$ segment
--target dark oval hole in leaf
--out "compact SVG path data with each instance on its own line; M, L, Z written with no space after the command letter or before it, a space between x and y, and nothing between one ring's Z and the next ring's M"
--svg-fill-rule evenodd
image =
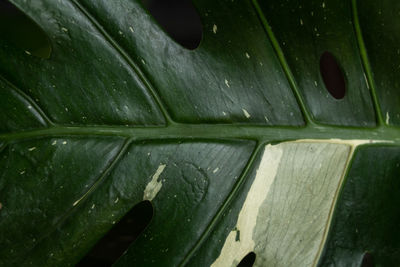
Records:
M150 201L142 201L134 206L118 223L114 225L112 229L99 241L96 244L91 250L76 266L110 266L117 261L117 260L138 237L149 224L153 215L153 207Z
M149 12L167 33L178 43L184 47L192 50L198 47L202 38L202 25L198 14L191 0L142 0L143 4Z
M252 267L254 264L256 258L256 254L253 252L251 252L247 254L240 262L237 266L238 267Z
M327 89L332 96L337 99L341 99L345 96L346 88L345 79L343 74L335 58L332 54L328 52L324 52L321 56L320 61L320 72L322 76L325 85Z
M48 59L50 56L52 48L49 39L43 30L31 19L7 0L0 0L0 35L2 40L15 46L25 51L25 53L36 56L41 58Z
M371 254L367 252L364 255L362 262L360 267L374 267L374 260L372 254Z

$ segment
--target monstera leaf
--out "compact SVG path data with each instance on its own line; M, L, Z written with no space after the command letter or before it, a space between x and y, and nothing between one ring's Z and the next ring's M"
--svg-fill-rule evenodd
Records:
M145 9L139 0L9 0L37 26L51 46L46 50L25 48L1 37L0 45L0 266L65 266L77 264L115 224L138 203L150 202L154 210L153 218L147 227L116 262L116 266L236 266L244 258L255 258L254 266L359 266L374 263L378 266L397 266L400 261L400 161L400 49L400 1L274 0L193 0L202 25L203 35L199 47L193 50L183 47L172 39ZM6 27L17 32L16 23Z

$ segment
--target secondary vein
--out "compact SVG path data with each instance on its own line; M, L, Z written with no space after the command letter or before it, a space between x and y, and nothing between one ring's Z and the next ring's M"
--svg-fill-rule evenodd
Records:
M201 235L195 244L191 249L185 256L179 266L186 266L188 262L194 254L200 247L219 221L226 210L235 198L237 195L241 187L244 183L249 173L252 169L253 164L256 160L258 153L263 146L261 143L257 143L253 151L251 156L244 169L238 180L229 194L215 215L210 222L205 230Z
M169 114L168 109L158 94L156 90L136 63L132 59L128 54L113 38L95 18L91 15L87 9L75 0L70 0L79 11L92 23L99 32L109 43L122 57L136 74L152 96L154 100L157 104L165 118L168 124L173 124L174 122Z
M16 93L28 102L31 106L37 113L44 124L53 125L53 123L51 120L36 102L27 94L22 90L12 83L2 75L0 73L0 80L4 83Z
M369 83L370 93L374 104L377 123L379 125L385 125L382 113L376 91L375 83L372 75L371 66L368 57L367 52L364 41L362 35L361 27L360 26L357 5L356 0L352 0L352 5L353 23L358 43L359 50L367 80L368 85Z
M69 217L76 208L80 206L81 203L91 195L91 193L95 191L113 169L123 156L127 150L133 139L126 139L124 143L119 151L114 158L113 158L105 169L88 190L76 201L72 205L70 209L66 211L64 215L56 222L54 223L53 227L46 232L43 236L39 238L35 246L28 250L31 251L39 245L42 241L53 233L57 228L60 225ZM28 251L27 256L30 253Z
M304 117L305 121L309 124L315 124L313 120L311 115L307 109L302 96L296 82L292 72L285 58L282 50L274 34L259 5L257 0L252 0L253 5L264 28L270 40L276 54L279 60L290 85L299 105Z

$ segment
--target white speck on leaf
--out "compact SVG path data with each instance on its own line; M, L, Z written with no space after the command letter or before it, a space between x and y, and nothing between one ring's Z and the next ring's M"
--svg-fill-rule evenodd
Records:
M36 147L32 147L27 150L29 151L33 151L37 148Z
M213 173L217 173L219 170L218 166L217 169L216 167L213 171Z
M213 27L213 33L216 34L217 32L217 25L214 24Z
M64 27L62 27L61 30L65 32L68 32L68 29Z
M250 118L251 116L246 109L242 109L243 112L246 118Z
M389 124L390 120L390 116L388 112L386 112L386 118L385 123L388 124Z
M228 80L226 78L225 81L224 81L226 86L229 88L230 88L230 85Z
M246 52L245 54L248 59L250 59L250 55Z
M370 89L368 80L364 72L363 74L367 88Z

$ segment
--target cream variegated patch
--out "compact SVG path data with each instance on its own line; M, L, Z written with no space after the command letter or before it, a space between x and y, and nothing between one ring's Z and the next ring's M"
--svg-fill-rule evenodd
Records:
M254 249L255 245L253 238L253 231L256 226L257 218L260 206L264 201L275 177L283 151L277 146L266 145L264 152L256 177L248 193L248 196L239 215L236 228L229 235L225 243L220 256L212 265L213 267L228 266L227 263L237 264L246 254ZM239 233L239 240L236 238Z
M332 213L333 207L351 155L357 145L368 143L370 141L359 140L351 142L328 140L323 141L301 140L292 142L286 142L275 145L266 145L256 175L239 214L235 229L228 235L219 256L211 266L236 266L245 255L252 251L256 253L256 259L255 266L314 266L321 252L321 248L324 242Z

